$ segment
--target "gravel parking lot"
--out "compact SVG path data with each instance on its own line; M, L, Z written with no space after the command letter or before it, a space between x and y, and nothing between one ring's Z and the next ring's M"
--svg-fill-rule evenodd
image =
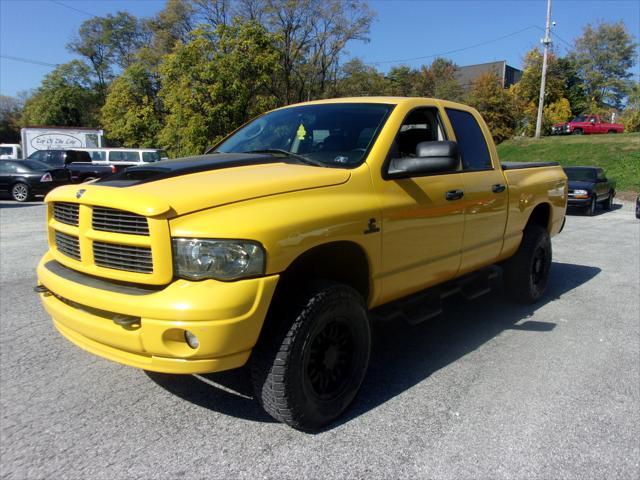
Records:
M360 394L342 422L316 435L300 433L271 420L252 399L245 371L182 377L148 373L94 357L67 342L54 329L32 289L35 284L35 265L46 248L43 205L0 202L0 264L1 476L8 479L245 478L353 477L358 478L637 478L640 474L640 264L640 225L629 202L592 218L571 214L564 231L554 239L554 261L548 293L541 304L524 308L504 301L499 290L474 301L449 300L444 316L423 325L377 324L372 364Z

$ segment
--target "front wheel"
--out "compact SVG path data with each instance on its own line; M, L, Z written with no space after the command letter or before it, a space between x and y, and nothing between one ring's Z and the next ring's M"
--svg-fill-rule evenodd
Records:
M613 207L615 193L616 192L612 191L609 194L609 196L605 202L603 202L603 208L608 211L610 211Z
M20 202L25 202L31 198L31 192L29 187L26 183L19 182L14 185L11 189L11 193L13 200Z
M371 335L367 311L361 296L349 286L331 282L322 282L308 289L292 307L283 309L282 318L269 318L273 325L268 325L252 355L252 382L257 399L270 415L296 429L307 431L317 430L337 418L350 404L359 390L368 366L371 343Z
M581 135L583 134L583 130L579 128L575 128L577 129L574 129L572 133L575 135Z
M550 237L546 229L537 225L531 225L525 228L521 245L515 255L506 261L503 267L504 284L507 295L518 303L531 304L539 300L545 292L548 281L552 257L552 251Z
M597 203L595 196L591 196L590 202L587 208L586 213L587 216L594 216L596 211Z

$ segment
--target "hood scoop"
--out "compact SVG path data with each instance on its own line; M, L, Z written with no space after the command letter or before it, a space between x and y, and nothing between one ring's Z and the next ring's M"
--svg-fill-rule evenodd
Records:
M278 163L300 163L295 158L283 157L264 154L229 154L221 153L175 159L162 161L143 166L130 167L119 173L95 182L97 185L117 187L126 187L194 173L254 165Z

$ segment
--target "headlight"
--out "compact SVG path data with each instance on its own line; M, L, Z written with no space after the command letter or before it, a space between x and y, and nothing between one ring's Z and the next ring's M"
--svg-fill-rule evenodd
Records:
M266 255L262 246L255 242L244 240L213 240L182 238L173 238L173 254L175 271L177 276L195 280L209 278L221 280L233 280L261 275L265 272Z
M587 195L588 195L588 191L586 190L581 189L577 189L573 191L574 195L580 196Z

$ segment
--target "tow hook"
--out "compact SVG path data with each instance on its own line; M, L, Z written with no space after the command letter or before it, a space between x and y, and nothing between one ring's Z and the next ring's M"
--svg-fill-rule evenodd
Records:
M112 320L115 324L120 326L126 329L134 329L140 326L140 321L141 321L140 317L137 317L125 315L114 315Z
M49 294L50 295L52 293L48 288L43 285L38 285L33 288L34 292L39 293Z

